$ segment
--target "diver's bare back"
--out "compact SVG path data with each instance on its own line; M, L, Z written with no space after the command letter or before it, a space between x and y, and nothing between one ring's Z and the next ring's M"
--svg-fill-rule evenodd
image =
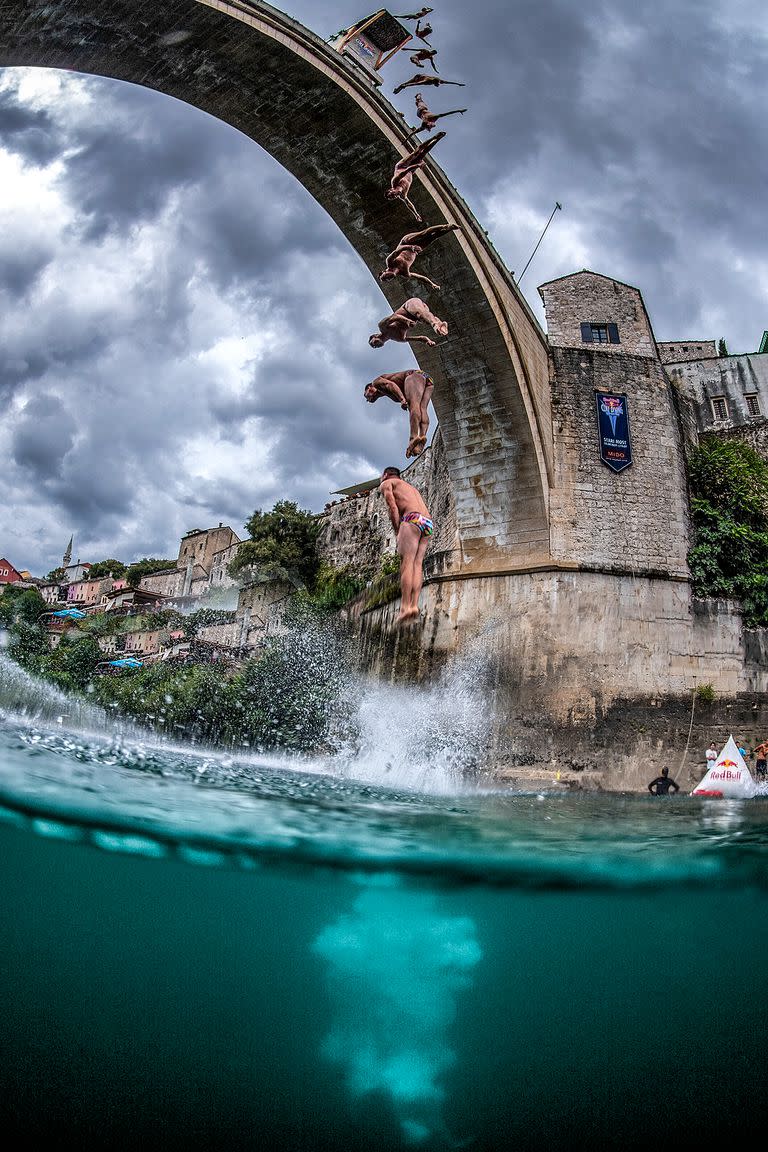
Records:
M430 513L420 494L416 488L400 478L394 477L391 480L391 490L401 519L408 512L417 512L430 519Z

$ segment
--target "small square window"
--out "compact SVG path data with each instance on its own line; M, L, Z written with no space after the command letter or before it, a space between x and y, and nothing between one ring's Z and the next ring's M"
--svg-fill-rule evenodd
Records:
M724 396L720 396L711 398L712 411L715 420L724 420L728 419L728 410L726 400Z
M745 400L747 409L749 416L759 416L761 413L760 408L759 399L757 394L745 394Z
M603 323L597 322L581 322L580 324L582 343L618 344L620 342L618 328L617 324L612 322Z

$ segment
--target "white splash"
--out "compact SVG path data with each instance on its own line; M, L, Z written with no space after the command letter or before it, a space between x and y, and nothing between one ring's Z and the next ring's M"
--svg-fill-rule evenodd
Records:
M335 1021L323 1044L323 1056L342 1067L346 1088L355 1099L377 1093L389 1099L406 1142L415 1146L436 1141L443 1146L457 1146L447 1131L443 1110L446 1094L442 1078L456 1059L447 1039L447 1029L454 1017L456 994L470 986L472 970L482 957L471 917L443 915L434 894L404 888L395 876L361 880L365 887L355 900L352 911L325 927L312 945L313 951L327 960L329 989L335 1006Z
M51 719L55 722L63 723L65 718L77 726L104 726L105 714L102 709L88 704L29 673L4 654L0 652L0 713L43 719Z
M485 661L481 655L466 655L454 661L435 682L425 688L414 684L396 685L370 682L358 687L359 694L353 726L355 733L353 740L338 755L333 770L360 781L435 794L453 794L471 783L477 767L485 761L489 738L491 717L488 693L485 686Z

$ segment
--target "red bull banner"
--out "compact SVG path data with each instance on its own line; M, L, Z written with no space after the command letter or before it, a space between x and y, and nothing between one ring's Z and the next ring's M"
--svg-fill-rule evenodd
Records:
M619 472L632 464L632 451L629 424L628 403L626 394L610 394L596 391L595 396L597 410L600 457L601 461L615 472Z

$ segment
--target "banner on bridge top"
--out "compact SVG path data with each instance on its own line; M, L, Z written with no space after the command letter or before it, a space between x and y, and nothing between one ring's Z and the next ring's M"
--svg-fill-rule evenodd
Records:
M597 410L600 457L603 463L615 472L619 472L632 464L632 453L629 422L628 403L626 394L596 392L595 397Z

